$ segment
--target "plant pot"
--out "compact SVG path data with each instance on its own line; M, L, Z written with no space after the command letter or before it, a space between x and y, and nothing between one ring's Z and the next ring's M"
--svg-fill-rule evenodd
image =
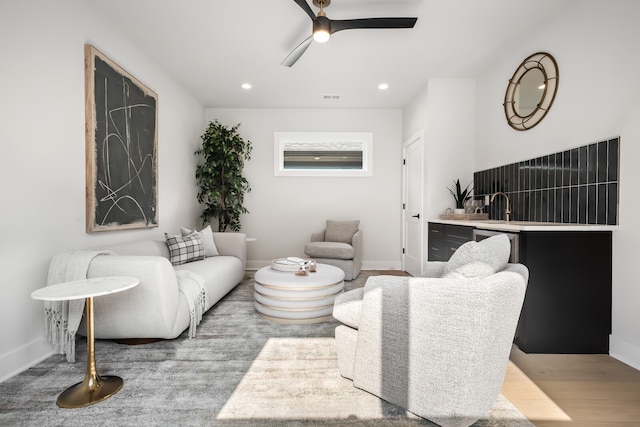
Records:
M459 208L461 209L456 208L455 210L454 208L454 214L465 214L465 209L463 208Z

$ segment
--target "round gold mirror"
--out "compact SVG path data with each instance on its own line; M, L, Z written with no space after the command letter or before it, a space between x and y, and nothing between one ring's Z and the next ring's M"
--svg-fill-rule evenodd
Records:
M548 112L555 98L558 86L559 76L557 64L554 58L548 53L541 52L532 55L525 59L515 72L508 85L505 95L504 108L507 121L512 128L520 131L530 129L538 124Z

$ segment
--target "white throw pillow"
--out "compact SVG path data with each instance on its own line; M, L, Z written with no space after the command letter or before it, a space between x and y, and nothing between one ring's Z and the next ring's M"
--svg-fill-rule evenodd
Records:
M442 277L447 278L468 278L485 277L500 271L505 268L508 262L511 250L509 238L504 234L495 235L479 242L473 241L468 242L459 247L451 257L444 269Z
M184 227L181 227L181 232L183 237L188 235L194 232L198 234L205 252L205 257L219 256L220 255L215 244L213 237L212 227L208 226L200 231L192 230L188 229Z

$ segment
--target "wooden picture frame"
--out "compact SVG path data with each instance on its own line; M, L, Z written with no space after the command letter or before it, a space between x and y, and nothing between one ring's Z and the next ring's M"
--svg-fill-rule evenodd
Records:
M86 232L158 227L157 115L158 95L91 45L87 44L85 50L86 179Z

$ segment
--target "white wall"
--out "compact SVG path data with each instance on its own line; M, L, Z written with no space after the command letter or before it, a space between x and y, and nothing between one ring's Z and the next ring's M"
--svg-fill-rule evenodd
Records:
M304 245L309 242L311 233L321 231L327 219L359 219L364 241L363 268L399 269L401 260L401 166L402 110L281 109L209 109L206 113L207 121L216 119L229 126L241 123L239 133L253 144L252 159L245 164L245 174L253 190L246 195L245 204L250 213L241 217L242 231L258 240L248 244L248 268L257 268L268 264L274 258L289 256L303 256ZM373 177L290 177L274 176L274 131L373 132Z
M474 144L475 102L459 102L475 98L475 81L471 79L430 79L409 105L405 108L404 139L409 138L422 129L424 133L425 149L425 219L436 218L448 208L455 208L455 202L447 188L454 188L453 182L458 178L464 187L473 180L474 162Z
M424 220L423 265L428 259L428 243L427 222L431 219L436 218L448 208L455 208L455 201L447 188L454 188L454 181L460 178L461 185L465 186L473 180L474 162L474 154L475 92L475 81L471 79L430 79L412 101L404 110L404 139L407 140L423 130L424 142Z
M107 243L162 236L163 231L176 232L181 225L195 226L199 211L195 197L194 173L195 161L193 154L203 130L204 108L189 95L130 42L79 0L50 1L46 0L1 0L0 5L0 47L2 67L0 85L0 195L2 202L0 213L3 235L0 250L3 277L0 292L0 381L49 355L52 348L41 339L43 327L42 302L29 298L32 291L45 285L48 263L54 254L64 250L97 246ZM156 92L159 97L159 227L154 229L90 234L85 234L85 156L84 85L84 45L88 41Z
M637 212L640 207L635 186L640 180L640 170L635 163L640 156L640 57L636 54L640 40L640 28L637 24L637 18L640 14L640 2L629 0L606 2L595 0L584 0L546 24L541 31L522 41L512 51L506 52L477 82L476 171L560 151L617 136L621 137L620 231L613 233L613 328L610 354L640 370L640 284L635 266L640 225L637 220ZM507 82L521 61L529 55L538 51L546 51L552 54L558 62L560 79L557 97L549 113L538 126L528 131L520 132L511 129L506 123L502 105Z

